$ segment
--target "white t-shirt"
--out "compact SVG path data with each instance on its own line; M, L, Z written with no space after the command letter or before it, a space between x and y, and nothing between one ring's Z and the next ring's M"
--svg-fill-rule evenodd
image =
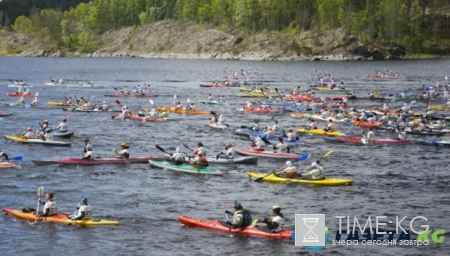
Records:
M45 213L47 210L48 208L49 210L49 215L56 215L57 213L57 207L55 202L53 201L47 201L44 206L43 212Z
M278 223L278 227L272 230L272 231L277 232L281 231L283 228L284 223L284 219L280 216L276 216L272 218L272 222L274 222Z

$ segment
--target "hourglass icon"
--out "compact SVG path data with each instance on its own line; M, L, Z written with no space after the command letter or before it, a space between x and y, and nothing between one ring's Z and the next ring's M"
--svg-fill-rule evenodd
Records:
M319 242L318 235L313 232L313 228L316 226L317 226L319 218L303 218L303 222L304 224L308 229L308 231L303 238L303 242Z

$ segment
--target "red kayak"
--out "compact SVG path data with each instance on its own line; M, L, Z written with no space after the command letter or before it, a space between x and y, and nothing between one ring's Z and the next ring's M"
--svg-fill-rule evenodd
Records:
M32 160L33 163L37 165L50 165L54 164L71 165L91 165L114 164L118 164L141 163L148 163L149 160L158 160L158 157L138 157L136 158L130 158L126 160L119 158L101 158L89 159L71 158L67 158L51 160Z
M200 84L200 87L209 87L207 88L216 87L239 87L240 85L236 83L231 83L227 84L221 83L211 83L207 84Z
M0 117L12 116L12 114L11 113L7 113L3 112L0 111Z
M335 100L340 101L344 99L344 98L348 100L357 99L357 97L353 95L348 95L350 96L344 96L328 97L324 98L327 100Z
M20 170L21 166L16 164L12 162L0 162L0 169L15 168L19 168Z
M272 158L287 159L291 159L295 160L299 158L301 156L297 154L283 153L275 153L272 151L263 151L255 149L248 149L238 148L234 150L238 153L238 154L251 156L255 156Z
M282 99L284 100L288 100L303 101L313 101L318 102L321 100L317 98L312 98L301 96L295 96L291 94L286 94L288 95L284 95Z
M105 95L103 96L110 97L128 98L149 98L159 96L155 94L125 94L121 93L119 94L111 94Z
M217 220L208 220L202 219L183 216L179 216L178 219L182 225L188 226L215 230L228 233L234 234L254 236L264 237L268 238L277 239L292 239L292 231L286 230L282 230L278 232L274 233L262 230L263 229L251 226L244 228L237 228L235 229L230 227L223 224Z
M22 93L6 93L7 96L12 97L18 97L31 98L35 97L35 94L26 94L26 95Z
M361 138L353 137L336 137L332 138L324 136L323 138L325 141L339 143L347 143L358 144L363 145L364 144ZM408 144L411 142L405 140L387 139L381 139L377 140L371 140L366 144L376 144L395 145L403 145Z
M266 114L279 113L280 111L275 110L271 109L257 108L240 108L242 109L238 109L238 111L248 113Z

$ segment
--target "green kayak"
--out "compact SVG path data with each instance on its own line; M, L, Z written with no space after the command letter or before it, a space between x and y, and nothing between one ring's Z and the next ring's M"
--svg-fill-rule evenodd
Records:
M222 172L206 167L204 167L197 169L188 164L175 165L169 162L165 161L157 161L149 160L150 165L154 167L160 168L173 171L186 173L193 174L215 175L222 175Z

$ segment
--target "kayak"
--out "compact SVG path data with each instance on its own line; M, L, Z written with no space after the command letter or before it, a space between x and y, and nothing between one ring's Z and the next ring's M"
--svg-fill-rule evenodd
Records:
M111 97L126 98L146 98L155 97L159 95L153 94L129 94L119 93L117 94L107 94L103 96L107 97Z
M254 136L259 136L263 134L265 132L262 130L255 130L244 128L235 128L237 129L233 129L233 133L237 135L244 136L249 136L247 137ZM279 132L276 132L274 136L276 137L280 137L284 136L283 133Z
M324 129L307 129L301 128L296 131L297 133L306 134L326 135L331 136L345 136L345 134L341 132L335 131L328 132L323 130Z
M108 225L119 225L119 221L101 220L90 219L82 220L71 220L69 217L69 213L65 213L47 217L37 218L35 212L27 213L23 212L20 210L16 210L5 208L1 209L7 214L11 215L20 219L23 219L31 221L44 222L49 222L62 224L75 225L91 226Z
M408 140L412 143L424 145L441 146L446 146L450 147L450 140L445 141L443 140L429 139L425 139L427 140Z
M70 158L66 158L51 160L31 160L36 165L41 165L39 166L46 165L58 164L65 165L92 165L115 164L119 164L142 163L146 163L150 160L154 160L159 158L153 157L137 157L135 158L130 158L126 160L119 158L98 158L90 159Z
M368 77L371 78L399 78L399 75L397 74L389 75L391 74L384 74L375 73L371 74L368 74Z
M213 105L216 104L220 104L218 101L214 100L199 100L198 103L207 104Z
M21 167L21 166L16 164L12 162L0 162L0 169L15 168L16 168L20 169Z
M365 143L363 143L361 138L353 137L347 137L329 138L325 136L323 138L324 140L329 142L346 143L350 143L363 145ZM409 144L409 141L405 140L387 139L380 139L376 140L371 140L366 144L376 144L395 145L400 145Z
M276 233L267 231L257 227L251 226L244 228L238 228L234 229L221 223L220 221L216 220L210 220L195 218L184 216L178 216L178 219L182 225L191 227L195 227L208 229L215 230L228 233L242 235L256 236L269 238L276 239L291 239L292 231L286 230L282 230Z
M72 131L68 131L64 132L56 131L57 132L53 132L50 134L54 137L69 138L73 136L74 134L74 132Z
M40 139L26 139L20 138L16 136L6 135L4 135L5 139L16 142L24 144L38 144L50 146L67 146L67 147L71 146L71 143L69 142L57 141L44 141Z
M296 160L301 156L297 154L285 153L278 153L271 151L263 151L252 149L237 148L235 150L238 154L251 156L255 156L271 158L286 159Z
M450 135L450 130L446 129L440 130L424 130L422 131L414 130L407 128L406 127L405 131L407 134L420 135L426 135L437 136Z
M123 111L119 110L114 110L110 109L104 110L97 108L96 107L88 109L84 108L75 108L69 109L64 107L60 108L65 111L80 112L88 113L97 112L110 112L119 113Z
M236 96L241 97L257 97L261 98L272 97L278 97L280 96L276 93L264 93L266 94L259 92L250 92L248 93L240 93Z
M257 164L258 160L258 157L254 156L237 156L231 159L227 158L220 158L216 159L216 157L208 157L206 158L209 164ZM187 163L189 162L189 157L185 157L184 161ZM169 161L169 157L165 157L164 160Z
M14 114L2 112L0 110L0 117L12 116Z
M241 86L237 83L210 83L208 84L201 84L198 86L203 87L211 88L214 87L239 87Z
M239 90L243 92L260 92L261 89L265 89L261 87L262 88L257 88L256 90L253 88L241 87ZM276 92L273 88L272 90L271 88L270 93L276 93Z
M341 91L346 91L349 89L341 88L334 88L332 89L328 87L318 87L310 86L312 90L327 91L336 91L343 92Z
M164 118L154 117L143 117L139 116L136 114L131 114L128 118L139 121L144 122L164 122L165 120Z
M229 128L229 125L228 124L220 125L216 124L218 123L208 123L208 126L212 128L217 129L224 130Z
M303 143L298 140L294 140L290 141L286 140L283 140L284 144L292 146L299 145ZM278 137L273 137L269 138L267 138L265 139L271 143L271 144L275 145L279 142ZM250 138L252 141L261 136L250 136Z
M354 123L356 126L370 128L382 127L384 125L381 122L373 123L368 122L364 121L354 121Z
M350 119L346 118L337 119L333 117L324 117L321 115L315 114L301 113L295 112L297 113L291 113L290 115L295 118L307 118L319 121L328 121L330 118L333 122L338 123L343 123Z
M26 95L23 93L6 93L7 96L12 97L19 97L30 98L35 97L35 94L26 94Z
M246 107L238 109L239 112L251 113L264 114L280 113L280 111L271 109L257 108L247 108Z
M284 95L283 98L284 100L288 100L303 101L320 101L320 99L307 97L301 96L297 96L290 94L286 94L288 95Z
M450 110L450 106L430 106L429 108L433 110Z
M209 111L193 110L177 109L174 107L164 107L158 106L156 109L157 111L164 112L181 114L196 115L203 115L210 114L210 112Z
M278 177L273 174L269 175L270 176L265 177L268 174L264 173L247 172L247 174L250 178L255 179L264 177L262 180L262 181L274 183L298 183L315 185L320 186L343 186L352 185L353 181L353 180L349 179L345 179L327 178L319 180L298 179L294 179L284 178Z
M64 102L58 102L50 101L47 103L49 106L56 107L75 107L78 105L74 104L68 104Z
M222 172L206 167L204 167L197 169L192 166L188 164L175 165L169 162L165 161L157 161L149 160L150 165L154 167L161 168L167 170L171 170L173 171L186 173L193 174L215 175L222 175Z

